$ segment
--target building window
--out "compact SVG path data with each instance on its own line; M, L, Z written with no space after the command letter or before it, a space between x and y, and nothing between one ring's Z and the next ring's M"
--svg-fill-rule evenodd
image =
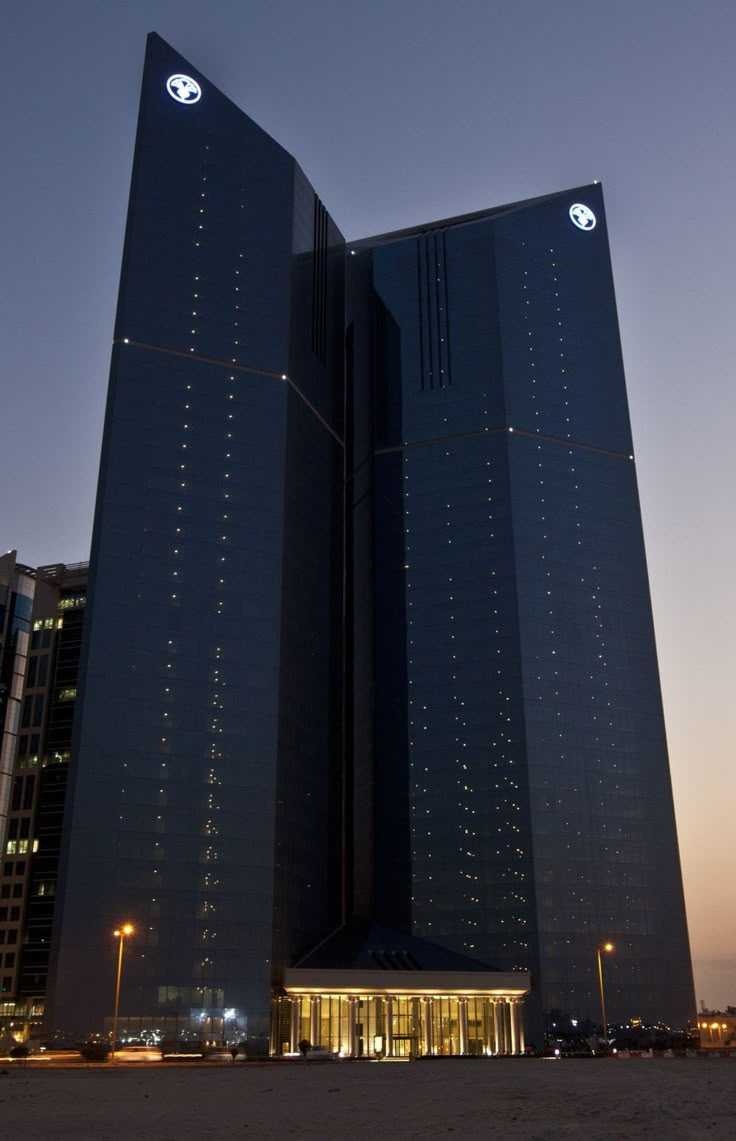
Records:
M41 725L43 716L44 700L44 694L36 694L34 698L33 719L33 727Z
M60 599L58 603L58 609L60 610L74 609L84 607L86 603L86 596L83 594L76 594Z
M35 782L35 777L31 775L25 778L25 783L23 799L23 810L29 810L32 808Z
M21 725L23 729L30 727L31 721L33 698L30 696L25 696L23 703Z
M13 787L11 805L11 810L16 811L20 810L22 801L23 777L16 777L13 783Z
M50 647L53 624L53 620L40 620L34 623L34 629L31 638L31 649L36 650Z

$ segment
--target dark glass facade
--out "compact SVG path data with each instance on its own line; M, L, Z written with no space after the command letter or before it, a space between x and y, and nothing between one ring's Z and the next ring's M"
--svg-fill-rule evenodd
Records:
M268 1033L272 975L280 963L303 952L339 922L341 911L342 654L344 242L293 159L155 34L146 56L98 492L74 772L64 833L63 910L55 939L56 981L49 998L48 1029L76 1038L111 1024L116 925L131 920L119 1014L128 1033L155 1028L165 1037L255 1037ZM182 103L169 79L184 73L200 86L200 98Z
M503 969L530 969L535 985L526 1032L539 1041L542 1008L599 1021L596 947L610 939L617 949L605 961L610 1019L665 1019L681 1027L692 1017L694 999L640 515L602 196L594 186L357 243L348 259L355 429L353 467L356 630L375 628L375 640L356 656L356 725L370 725L370 747L356 731L356 782L373 783L372 806L356 801L357 832L372 836L373 859L356 863L357 891L386 921ZM586 232L574 223L569 209L578 202L592 210L597 223Z
M596 947L610 939L617 949L605 964L610 1019L663 1019L682 1027L695 1010L643 543L602 195L596 185L357 242L348 247L294 160L163 41L151 35L146 60L104 435L52 957L47 1029L70 1038L111 1027L116 926L130 920L119 1023L125 1034L201 1038L294 1040L298 1019L284 1032L284 973L346 920L369 920L534 982L526 1035L539 1045L544 1009L597 1020Z

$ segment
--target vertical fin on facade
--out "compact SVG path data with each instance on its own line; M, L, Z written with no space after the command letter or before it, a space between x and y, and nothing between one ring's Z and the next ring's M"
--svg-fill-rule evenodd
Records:
M313 232L313 279L312 302L312 349L322 364L326 364L327 322L327 266L328 220L327 211L316 193L314 199Z
M452 383L449 322L448 315L449 295L447 279L445 231L433 231L417 237L417 257L420 381L421 390L450 387Z

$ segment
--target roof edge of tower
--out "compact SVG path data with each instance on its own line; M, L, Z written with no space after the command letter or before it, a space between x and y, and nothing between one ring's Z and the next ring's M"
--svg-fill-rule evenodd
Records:
M578 192L589 191L594 187L601 188L600 180L589 183L510 203L416 225L355 240L348 240L347 245L355 249L375 246L446 228L470 224L546 203L555 199L569 196Z

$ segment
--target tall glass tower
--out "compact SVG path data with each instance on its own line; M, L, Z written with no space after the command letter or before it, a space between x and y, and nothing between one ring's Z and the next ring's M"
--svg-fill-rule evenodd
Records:
M92 549L89 612L62 876L63 910L54 950L58 978L49 998L48 1025L74 1038L100 1028L113 1011L109 964L115 926L130 919L137 930L127 943L121 1009L129 1018L122 1028L137 1033L136 1016L155 1016L166 1036L234 1037L267 1034L273 966L302 953L338 924L341 913L343 445L343 239L292 157L158 37L148 40L118 307Z
M616 1020L636 1016L685 1026L695 1008L649 592L601 186L591 186L361 241L349 246L349 343L353 388L354 607L356 631L375 630L374 639L360 641L356 658L355 785L372 788L371 807L355 804L363 858L356 861L357 897L394 925L503 969L531 969L534 985L527 1027L539 1041L541 1007L599 1021L596 947L611 940L616 952L606 959L609 1015Z
M539 1045L543 1010L598 1020L596 949L612 941L606 986L610 1019L663 1019L683 1027L694 1012L693 988L635 470L601 188L598 184L356 242L348 247L292 157L154 34L146 57L103 446L52 958L47 1026L72 1038L111 1026L115 926L130 920L119 1026L133 1036L153 1026L166 1037L229 1040L270 1035L275 1050L327 1033L358 1054L384 1033L428 1050L514 1052L523 1047L520 1006L532 976L526 1033ZM418 972L394 1029L389 1013L403 970ZM367 971L368 1021L354 1003L355 963ZM443 976L458 1031L440 1035ZM445 963L431 987L420 978L424 963ZM470 966L485 976L469 1009Z

